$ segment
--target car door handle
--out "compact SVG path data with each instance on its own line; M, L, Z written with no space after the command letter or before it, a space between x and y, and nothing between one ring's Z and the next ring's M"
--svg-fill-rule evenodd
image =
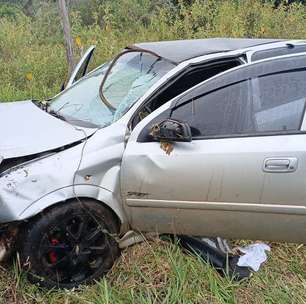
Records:
M298 162L297 158L293 157L285 157L283 158L266 158L264 161L263 171L268 172L292 172L296 171L298 163Z

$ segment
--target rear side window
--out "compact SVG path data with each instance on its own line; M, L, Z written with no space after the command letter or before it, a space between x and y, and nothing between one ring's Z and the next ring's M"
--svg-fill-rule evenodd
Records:
M306 100L306 71L303 70L274 74L240 82L217 90L208 94L195 98L187 103L174 110L172 114L172 118L187 122L190 126L192 131L193 137L214 136L247 135L266 133L294 131L299 130L303 116Z
M300 127L304 111L306 99L306 70L301 70L299 71L295 71L270 75L254 79L253 84L253 115L255 130L255 132L280 131L287 131L298 130Z

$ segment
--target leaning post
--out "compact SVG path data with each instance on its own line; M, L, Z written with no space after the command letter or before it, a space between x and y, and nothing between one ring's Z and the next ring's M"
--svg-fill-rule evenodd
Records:
M68 11L65 0L58 0L59 6L59 8L63 30L64 38L65 42L66 52L68 67L68 74L67 79L69 79L73 70L75 66L73 48L73 40L71 34L71 29L69 20Z

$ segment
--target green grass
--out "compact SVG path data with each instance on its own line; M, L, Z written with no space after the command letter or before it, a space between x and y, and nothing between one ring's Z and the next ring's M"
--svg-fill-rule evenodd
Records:
M19 271L18 267L11 266L1 270L0 289L0 297L3 303L92 303L98 304L111 303L216 303L263 303L267 304L306 303L306 246L291 244L271 244L272 250L266 263L249 279L238 283L220 275L211 267L203 262L197 257L183 253L181 249L174 244L156 239L157 240L136 245L123 251L122 255L109 274L92 286L83 287L76 291L50 291L42 289L28 283L25 274Z

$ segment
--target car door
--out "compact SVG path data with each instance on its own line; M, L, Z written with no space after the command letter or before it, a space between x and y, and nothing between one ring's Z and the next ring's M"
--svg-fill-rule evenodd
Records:
M65 88L69 88L72 84L81 78L86 75L88 66L94 52L95 48L95 46L93 45L89 47L76 66L71 75L65 87Z
M121 178L123 199L133 229L170 233L241 238L293 241L297 242L306 241L306 135L303 122L306 102L306 54L271 59L236 68L199 85L183 96L178 97L147 117L136 126L128 140L122 162ZM187 123L192 130L192 142L158 143L150 134L151 127L168 117Z

